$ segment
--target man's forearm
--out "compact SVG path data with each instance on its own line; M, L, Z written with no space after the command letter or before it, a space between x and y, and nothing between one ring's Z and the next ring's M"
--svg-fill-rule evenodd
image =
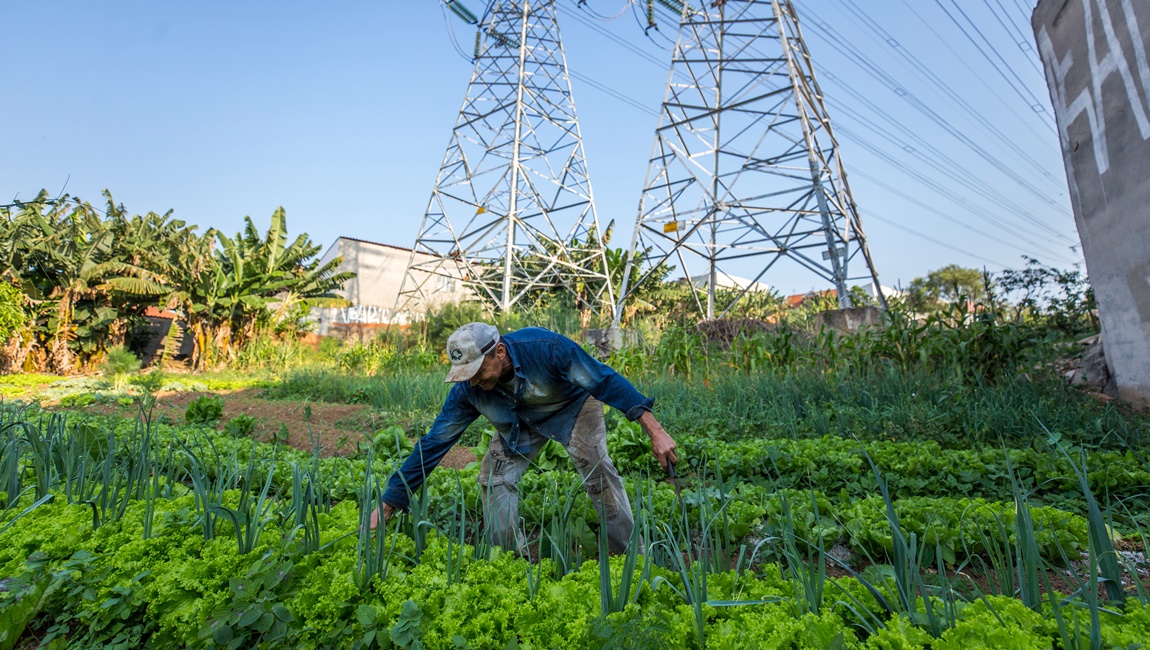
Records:
M429 433L418 441L414 449L404 461L400 468L393 473L389 479L381 500L397 509L406 511L408 507L408 492L417 492L459 436L443 440Z
M659 433L666 435L666 432L650 410L646 410L636 421L638 422L649 437L653 437Z

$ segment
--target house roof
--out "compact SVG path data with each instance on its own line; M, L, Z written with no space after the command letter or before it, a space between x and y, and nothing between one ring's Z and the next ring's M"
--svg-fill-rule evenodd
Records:
M791 295L786 297L785 304L789 307L795 307L799 305L807 299L821 296L832 297L837 297L837 291L832 289L821 291L817 291L813 290L805 293Z
M154 306L147 306L144 313L145 317L163 318L170 319L175 319L179 315L172 311L166 309L162 309Z

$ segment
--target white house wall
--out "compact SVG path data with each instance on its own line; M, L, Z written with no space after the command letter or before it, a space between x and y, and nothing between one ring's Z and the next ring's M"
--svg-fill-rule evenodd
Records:
M322 258L325 262L338 256L344 258L338 270L354 272L356 276L346 282L342 289L336 292L352 303L347 307L318 310L319 334L363 337L374 335L374 330L391 324L405 325L420 317L428 307L466 299L468 294L460 281L449 278L436 279L441 285L433 303L421 305L392 319L392 313L411 255L409 250L391 246L341 237L336 240ZM419 254L416 259L427 257Z

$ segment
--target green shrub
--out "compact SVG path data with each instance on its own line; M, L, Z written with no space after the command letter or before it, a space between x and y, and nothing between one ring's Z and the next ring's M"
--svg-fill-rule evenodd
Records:
M638 422L628 421L624 418L609 414L608 418L607 445L612 461L618 470L623 473L642 472L655 473L659 471L658 464L651 452L650 439ZM679 454L680 463L685 460L684 452L680 449Z
M245 345L238 353L236 363L231 367L245 370L264 369L275 371L283 371L305 363L305 356L313 355L310 347L297 340L293 335L277 336L265 333L259 335Z
M204 392L210 390L207 385L198 381L167 378L161 386L159 391L166 392Z
M234 577L229 580L230 599L226 604L213 612L197 634L202 639L210 639L219 646L231 649L255 647L263 643L272 644L285 638L295 620L290 610L280 601L291 595L291 586L294 576L294 564L268 553L251 566L243 577Z
M229 378L225 377L216 378L206 377L201 377L201 383L205 386L207 390L216 391L224 391L239 390L255 388L265 388L275 385L276 381L271 379L259 377L244 376L244 377Z
M1015 504L1008 502L989 502L982 499L922 498L895 499L894 506L901 527L907 535L914 533L919 541L928 546L927 557L933 557L936 546L945 561L952 564L970 555L987 552L986 541L996 545L1015 544ZM1031 515L1037 527L1036 543L1044 559L1060 565L1063 557L1077 558L1079 552L1087 549L1087 524L1085 518L1046 507L1031 507ZM871 496L843 509L839 515L851 537L851 545L879 557L889 554L892 549L892 536L883 498ZM1007 532L1008 539L1000 539L1003 529Z
M63 380L63 378L53 375L31 374L12 374L5 376L0 376L0 398L7 398L24 397L35 392L42 386Z
M782 490L774 494L760 487L765 494L763 533L772 536L781 536L789 532L797 537L799 542L815 545L827 550L841 536L842 530L835 520L835 514L830 501L826 496L816 491ZM786 497L786 503L790 516L790 531L788 531L782 496ZM753 493L749 488L742 491L750 498Z
M122 390L127 386L130 376L138 372L141 367L141 362L132 352L122 345L112 347L108 350L106 359L102 365L102 370L105 375L112 377L113 388L118 391Z
M30 373L20 373L10 375L0 376L0 385L6 386L23 387L34 387L59 381L66 379L57 375L53 375Z
M224 401L219 395L202 395L193 400L185 410L185 421L190 424L213 425L223 417Z

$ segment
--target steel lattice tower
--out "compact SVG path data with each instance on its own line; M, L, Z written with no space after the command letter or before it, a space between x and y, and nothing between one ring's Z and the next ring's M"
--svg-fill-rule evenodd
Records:
M624 281L630 279L632 264L642 265L641 283L660 263L678 264L690 283L694 273L707 275L706 301L695 291L696 307L708 318L715 318L715 282L724 266L754 258L757 282L785 257L833 284L842 307L851 306L847 282L854 279L878 280L824 104L791 0L716 0L685 6L634 234ZM632 289L625 283L620 296L620 307ZM861 264L863 275L852 277L848 270ZM720 317L747 292L744 287Z
M557 21L554 0L498 0L481 26L475 67L413 250L397 303L396 313L427 302L436 290L435 276L464 280L474 293L504 312L547 287L565 287L587 307L608 312L615 306L607 266Z

